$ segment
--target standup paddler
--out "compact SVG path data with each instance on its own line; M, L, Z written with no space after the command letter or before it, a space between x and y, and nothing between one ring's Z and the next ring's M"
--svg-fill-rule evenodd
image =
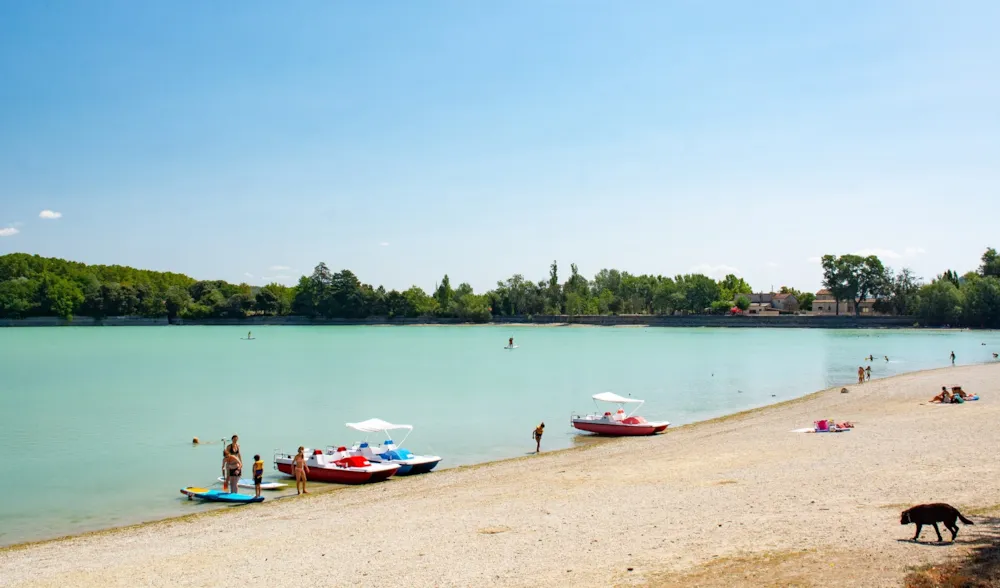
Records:
M509 337L509 347L512 348L513 348L514 344L514 340L512 336L510 339Z
M539 426L534 429L533 433L533 437L536 441L536 453L540 453L540 444L542 436L544 432L544 421Z

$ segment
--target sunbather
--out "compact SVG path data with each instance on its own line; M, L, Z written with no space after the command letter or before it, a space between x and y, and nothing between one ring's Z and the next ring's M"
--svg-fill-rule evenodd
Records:
M950 403L952 397L945 386L942 386L941 392L929 401L935 403Z
M953 386L952 389L952 396L958 396L964 400L968 400L973 396L968 394L962 390L961 386Z

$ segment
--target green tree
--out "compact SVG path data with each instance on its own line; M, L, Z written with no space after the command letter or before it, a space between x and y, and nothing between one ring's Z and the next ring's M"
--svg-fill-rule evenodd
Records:
M963 315L963 303L962 294L958 287L949 279L940 279L920 288L917 314L922 324L933 326L948 325L958 325Z
M435 289L434 298L437 301L439 312L447 313L451 307L454 295L454 291L451 286L449 277L446 273L441 282Z
M750 308L751 303L749 298L745 295L739 295L736 299L735 303L737 308L745 312Z
M42 307L52 315L68 320L72 319L74 313L84 300L83 293L77 284L59 276L47 275L42 283Z
M739 294L751 294L752 290L749 284L742 278L737 277L733 274L728 274L724 279L719 282L720 296L721 301L733 302Z
M39 312L40 284L37 280L30 280L25 277L19 277L0 282L0 317L18 319L27 317Z
M547 284L545 314L550 314L557 315L562 313L563 309L563 296L562 289L558 280L558 269L557 262L554 260L550 266L549 279Z
M904 268L897 274L887 269L886 282L886 296L876 304L876 309L880 312L903 316L913 314L918 303L920 287L921 287L920 278L916 276L910 268Z
M982 263L979 270L980 275L984 277L1000 277L1000 256L994 248L991 247L986 250L981 259Z
M172 320L177 317L182 315L192 303L192 298L186 289L178 286L173 286L166 291L164 299L165 309L168 320Z

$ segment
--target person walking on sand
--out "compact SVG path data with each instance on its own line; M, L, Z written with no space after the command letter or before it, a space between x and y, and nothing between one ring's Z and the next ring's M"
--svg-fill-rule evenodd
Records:
M864 383L865 379L865 369L859 365L858 370L858 384L860 384Z
M228 483L228 492L235 494L239 494L238 484L242 473L241 469L242 465L237 457L231 453L227 453L225 459L226 479Z
M536 453L540 453L540 444L544 430L545 425L543 421L539 426L534 429L533 433L533 437L536 442Z
M309 468L308 468L304 454L304 447L300 446L297 454L293 459L292 465L294 474L296 481L297 494L307 494L306 485L306 481Z
M870 365L865 368L865 379L866 381L870 381L871 375L871 367Z
M956 357L956 356L953 350L952 352L951 350L950 357L952 365L955 365Z

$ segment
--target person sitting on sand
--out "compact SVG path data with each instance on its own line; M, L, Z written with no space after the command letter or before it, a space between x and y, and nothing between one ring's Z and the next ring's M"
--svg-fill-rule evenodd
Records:
M968 394L959 386L953 386L952 389L952 396L958 396L964 400L968 400L973 396Z
M951 403L951 395L948 391L946 386L942 386L941 392L929 401L935 403Z

